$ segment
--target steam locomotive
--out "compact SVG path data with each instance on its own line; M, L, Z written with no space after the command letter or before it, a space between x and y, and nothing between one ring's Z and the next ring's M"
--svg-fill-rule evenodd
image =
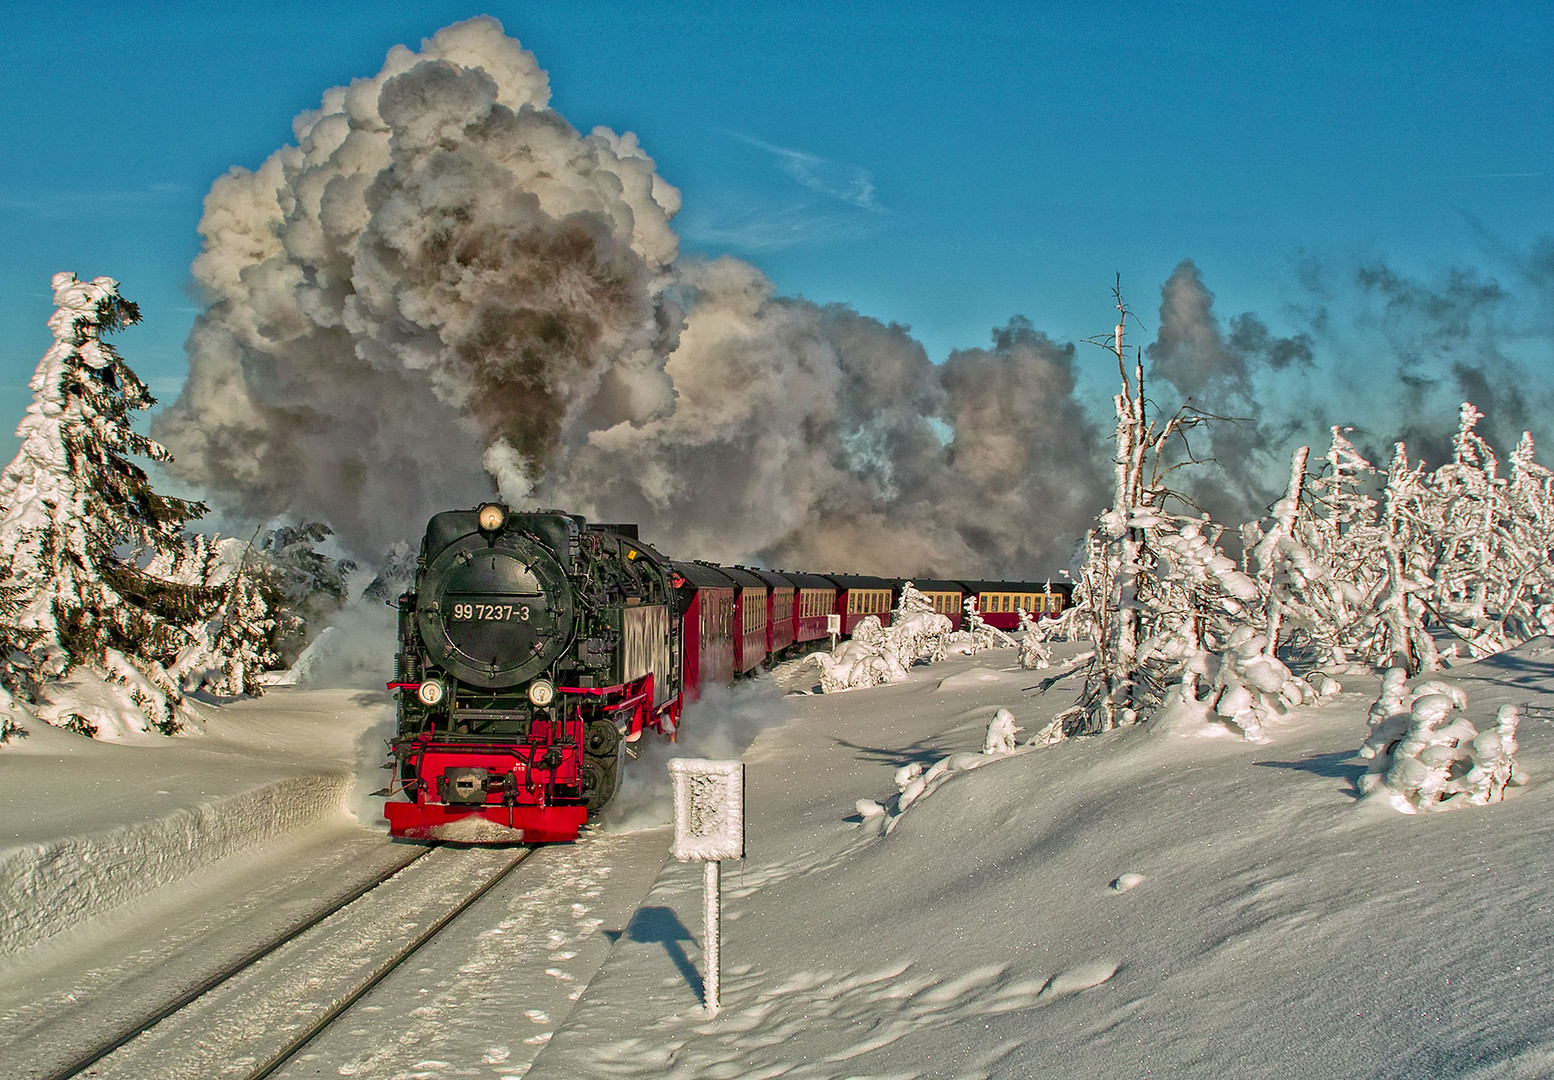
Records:
M380 794L393 836L487 842L569 840L615 793L624 757L634 756L644 735L674 736L684 707L706 684L731 682L786 651L809 647L873 614L886 623L902 583L856 575L783 574L700 562L672 562L639 539L635 526L594 524L559 511L513 512L497 502L438 514L428 523L412 588L400 597L395 675L388 688L397 694L397 732L389 747L395 778ZM957 622L965 596L976 596L988 622L1012 624L1014 607L1055 615L1068 601L1069 587L1031 582L920 582L933 604Z

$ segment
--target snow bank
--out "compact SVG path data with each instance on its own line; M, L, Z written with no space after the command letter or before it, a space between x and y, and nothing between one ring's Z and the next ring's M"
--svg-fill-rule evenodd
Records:
M621 934L609 959L526 1075L535 1080L655 1080L710 1077L1171 1077L1185 1080L1447 1076L1544 1077L1554 1056L1541 943L1554 939L1554 907L1548 905L1547 828L1554 787L1534 782L1471 814L1400 815L1357 811L1355 748L1364 737L1376 679L1356 676L1344 694L1300 708L1300 722L1268 725L1268 742L1160 738L1140 727L994 759L977 753L1000 706L1034 730L1063 702L1021 696L1022 680L958 678L974 661L951 658L945 671L965 693L935 693L941 672L916 669L907 681L865 694L790 696L796 719L747 753L747 860L724 873L723 1011L711 1018L700 1007L701 868L670 863L645 904L672 934ZM1539 722L1554 699L1554 655L1520 655L1453 670L1480 709L1527 702L1518 755L1539 776L1554 758L1554 723ZM876 836L883 799L860 829L860 797L907 790L923 786L889 835ZM999 766L935 777L934 761L997 761Z
M276 781L227 798L178 810L168 816L123 827L31 845L6 853L0 860L0 954L16 952L81 921L187 875L216 860L339 812L355 779L347 770Z

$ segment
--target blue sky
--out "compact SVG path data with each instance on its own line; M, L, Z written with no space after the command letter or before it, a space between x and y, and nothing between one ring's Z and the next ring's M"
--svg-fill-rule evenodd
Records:
M1019 313L1059 339L1086 337L1110 326L1109 291L1116 272L1148 325L1162 284L1182 259L1195 260L1223 316L1254 310L1277 332L1295 328L1293 306L1309 302L1301 267L1373 258L1421 279L1440 279L1457 265L1498 281L1554 220L1554 21L1547 3L1139 5L945 3L736 5L651 2L387 5L324 0L221 8L168 2L95 8L85 15L55 4L2 2L0 146L0 427L8 434L30 399L25 384L48 342L49 276L58 269L117 277L146 320L118 338L120 350L165 401L175 398L185 367L181 345L197 309L186 289L203 194L229 166L255 167L291 137L291 120L329 88L378 71L386 50L483 11L498 17L550 73L554 106L576 126L632 130L685 199L677 224L685 253L734 253L764 269L782 293L851 304L867 316L909 324L936 360L954 348L986 345L990 329Z

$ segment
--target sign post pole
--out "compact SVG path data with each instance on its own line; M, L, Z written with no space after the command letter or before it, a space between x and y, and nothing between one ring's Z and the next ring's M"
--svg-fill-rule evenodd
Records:
M682 758L669 761L674 797L676 831L674 853L678 860L704 862L704 993L706 1009L714 1015L720 1008L720 953L721 859L744 857L744 813L743 766L741 762Z

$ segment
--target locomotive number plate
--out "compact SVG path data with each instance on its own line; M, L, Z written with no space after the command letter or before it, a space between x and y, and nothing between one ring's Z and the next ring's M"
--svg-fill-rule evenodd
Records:
M454 603L453 608L453 619L458 620L481 621L530 621L531 609L526 605L513 605L470 603Z

